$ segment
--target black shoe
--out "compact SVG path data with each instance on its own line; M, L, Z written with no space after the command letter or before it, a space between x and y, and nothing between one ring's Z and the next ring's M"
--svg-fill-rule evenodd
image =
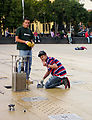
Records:
M65 90L67 87L67 79L65 78L63 82L64 82Z
M70 83L68 77L64 77L66 78L63 78L63 82L66 90L67 87L70 88Z
M67 83L69 89L70 87L70 82L68 78L69 77L65 77L67 78Z

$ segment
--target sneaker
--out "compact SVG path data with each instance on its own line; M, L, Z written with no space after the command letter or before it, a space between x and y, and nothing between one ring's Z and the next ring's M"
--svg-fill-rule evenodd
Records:
M37 41L40 42L40 40Z
M63 79L63 83L65 87L66 90L68 86L69 89L68 84L69 86L68 78L66 77L64 78Z
M69 89L70 87L70 82L68 78L69 77L65 77L67 78L67 85Z
M65 89L67 89L67 80L65 78L64 83Z

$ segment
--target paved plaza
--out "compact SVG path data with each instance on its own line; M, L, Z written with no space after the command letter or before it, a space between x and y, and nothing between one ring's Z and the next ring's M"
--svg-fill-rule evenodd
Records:
M84 44L86 45L80 44L81 45L75 44L36 44L33 49L33 59L32 66L31 79L34 80L38 80L40 81L45 73L46 69L46 67L42 66L41 60L37 57L38 53L40 50L44 50L47 52L48 56L54 57L61 61L62 63L65 67L67 71L67 76L68 76L71 83L71 88L65 90L63 85L58 87L54 89L49 89L41 88L37 89L37 83L35 82L31 85L29 87L29 91L23 92L12 92L12 89L8 89L4 87L7 86L11 86L12 84L12 59L11 55L18 55L18 51L16 49L16 44L9 44L5 45L4 44L0 45L0 120L92 120L92 103L91 105L92 99L92 45L90 44ZM9 111L8 106L8 104L15 104L15 111ZM83 46L87 47L87 50L75 50L75 47L80 47ZM70 115L72 117L69 119ZM46 80L48 79L47 77ZM23 111L25 110L26 112Z

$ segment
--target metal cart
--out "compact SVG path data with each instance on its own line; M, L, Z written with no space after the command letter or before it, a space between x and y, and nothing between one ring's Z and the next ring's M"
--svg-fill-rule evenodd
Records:
M27 62L27 58L28 58L30 57L29 56L23 57L24 56L21 57L17 55L12 55L12 91L23 91L28 90L28 86L26 78L27 77L27 73L25 73L25 62ZM19 70L19 63L21 67L21 69L19 72L18 68ZM27 69L29 70L29 64L28 64L27 68L28 67ZM28 59L28 63L29 61L29 59Z

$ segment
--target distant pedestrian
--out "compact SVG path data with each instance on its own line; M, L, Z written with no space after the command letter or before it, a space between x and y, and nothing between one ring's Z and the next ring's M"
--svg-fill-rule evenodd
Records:
M55 36L54 31L51 31L51 37L54 37Z
M10 32L8 31L8 27L5 31L5 37L7 37L11 36Z
M88 43L90 43L90 39L89 36L88 31L86 31L85 35L86 39L87 37Z
M39 43L40 41L40 39L38 34L36 30L34 33L35 43L38 41Z
M72 44L72 40L71 33L70 30L67 34L67 36L69 44Z

